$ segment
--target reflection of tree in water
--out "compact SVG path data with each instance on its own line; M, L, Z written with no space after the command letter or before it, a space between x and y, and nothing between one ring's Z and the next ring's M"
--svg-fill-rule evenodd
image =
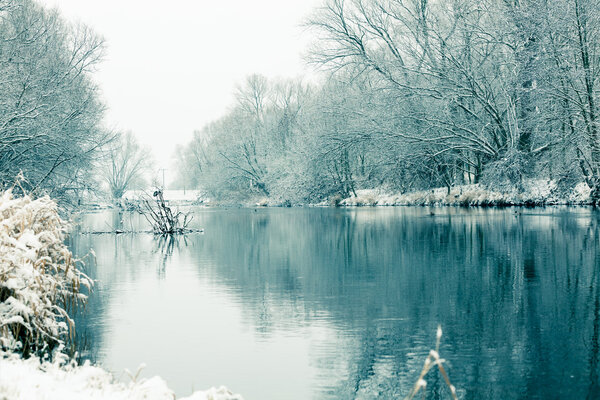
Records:
M376 392L382 398L392 398L405 393L412 384L432 343L436 325L441 322L446 332L441 352L449 360L451 377L465 399L585 397L598 394L598 283L595 279L599 232L588 212L574 213L552 211L547 215L534 215L538 211L516 215L509 210L480 210L442 209L433 216L421 209L369 210L336 210L326 209L236 213L206 214L204 224L211 229L198 250L216 257L217 272L225 281L238 286L249 320L261 335L274 330L318 320L325 312L331 322L349 334L349 347L334 350L345 362L330 358L330 353L313 353L314 363L323 366L324 382L331 386L332 364L346 370L331 392L346 398L372 398ZM442 381L434 374L428 380L429 398L443 398L447 393Z
M593 271L592 281L589 287L589 306L593 315L593 326L590 351L588 365L589 363L589 380L591 383L587 394L586 399L592 399L597 398L600 394L599 369L600 339L600 297L597 278L598 271L596 267Z
M267 339L277 332L295 333L299 327L325 323L336 334L317 338L312 345L311 362L318 370L316 381L320 398L381 398L396 398L407 393L432 345L437 324L441 323L445 331L441 353L449 362L450 377L464 399L559 398L598 398L600 304L597 272L599 231L594 214L587 211L559 212L535 211L516 216L512 211L440 209L432 217L425 208L373 210L305 209L281 210L222 210L197 214L208 235L174 239L140 235L81 236L74 245L81 256L92 246L99 257L98 266L88 265L90 275L99 279L97 290L101 294L112 289L116 282L133 281L159 261L159 275L183 253L195 257L210 257L214 278L232 288L244 310L244 318L258 337ZM98 322L106 305L106 296L96 296L88 304L89 317L76 326L91 329L90 342L95 344L102 340ZM428 398L447 398L447 391L436 373L428 378Z
M158 274L159 278L164 279L165 277L167 264L170 260L173 254L174 250L180 251L182 245L186 247L188 243L186 235L154 235L154 244L155 244L153 252L155 254L160 254L160 260L158 270Z

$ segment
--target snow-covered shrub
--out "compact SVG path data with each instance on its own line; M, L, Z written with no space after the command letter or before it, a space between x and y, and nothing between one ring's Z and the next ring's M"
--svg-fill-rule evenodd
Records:
M31 354L43 354L74 337L74 323L67 313L75 306L86 301L86 296L79 291L83 286L89 290L92 282L87 276L77 269L76 261L64 243L66 224L59 216L56 203L47 196L33 200L29 195L19 197L13 196L13 191L10 189L0 194L0 350L21 351L25 357Z

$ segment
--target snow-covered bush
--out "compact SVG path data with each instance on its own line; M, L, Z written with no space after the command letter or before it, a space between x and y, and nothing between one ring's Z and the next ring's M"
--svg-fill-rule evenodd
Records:
M0 194L0 350L20 351L24 356L47 353L60 344L73 338L74 330L73 322L68 313L73 307L84 302L87 296L79 291L84 287L89 290L92 282L87 276L77 269L77 263L64 243L67 224L59 216L56 203L47 196L35 199L27 195L17 198L10 189Z

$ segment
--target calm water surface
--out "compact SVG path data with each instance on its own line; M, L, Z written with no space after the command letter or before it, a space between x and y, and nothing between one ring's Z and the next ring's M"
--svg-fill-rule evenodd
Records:
M600 265L599 213L583 208L515 210L436 208L432 216L429 208L289 209L195 209L194 225L205 229L205 234L192 234L170 242L148 234L90 235L75 232L70 243L80 257L93 249L97 259L87 262L87 272L98 281L87 310L78 320L79 334L86 339L86 355L122 377L124 368L135 371L141 362L147 365L141 376L161 375L180 397L193 391L223 384L250 400L285 399L362 399L403 397L415 381L430 348L434 347L436 326L441 323L444 331L440 353L448 362L449 375L462 399L599 399L600 299L598 276ZM139 216L114 212L81 215L81 231L144 226ZM437 373L428 378L428 399L447 398L448 393Z

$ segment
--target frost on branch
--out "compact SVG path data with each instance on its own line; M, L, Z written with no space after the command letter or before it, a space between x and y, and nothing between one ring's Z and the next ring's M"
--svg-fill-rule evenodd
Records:
M68 313L73 307L86 301L87 296L79 291L83 287L90 289L92 282L88 277L76 268L76 261L64 243L66 224L59 216L56 203L47 196L33 200L30 196L15 197L10 189L0 194L0 350L18 350L24 355L48 353L56 346L74 338L74 325Z

